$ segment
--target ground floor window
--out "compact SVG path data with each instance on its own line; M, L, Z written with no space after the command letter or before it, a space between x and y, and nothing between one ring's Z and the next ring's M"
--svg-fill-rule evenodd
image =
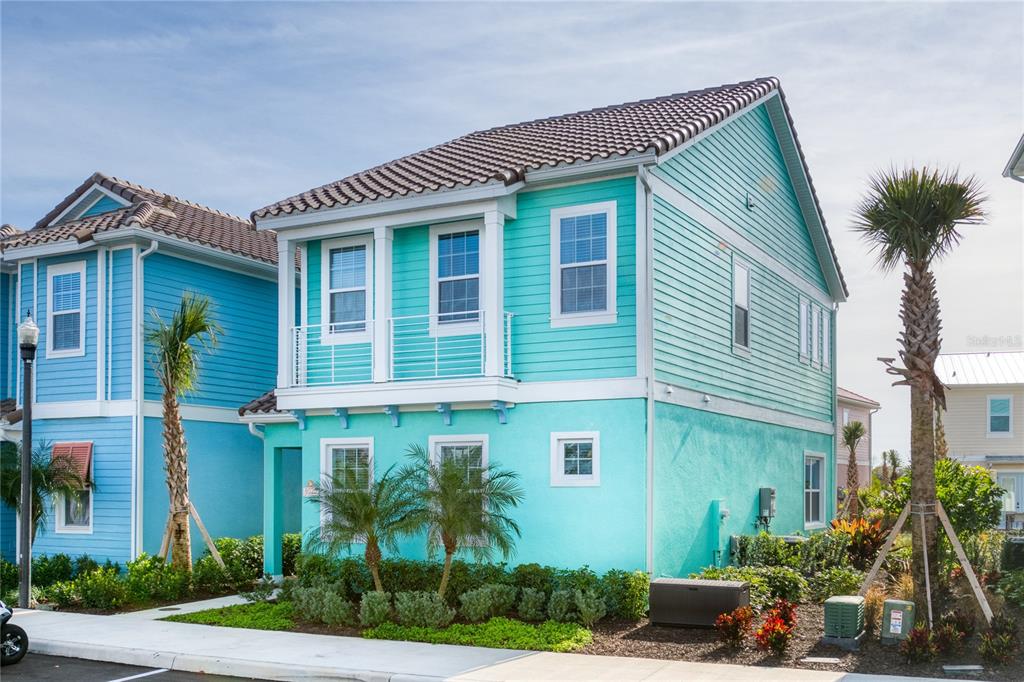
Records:
M457 459L465 468L467 481L480 482L488 465L487 451L488 447L488 435L463 435L461 436L433 436L429 438L429 450L432 462L436 463L448 459Z
M825 517L823 488L824 484L824 455L817 453L806 453L804 461L804 513L805 527L823 526Z
M72 494L59 495L54 501L55 507L55 528L58 533L92 533L93 493L91 486L93 459L93 442L59 442L52 445L50 456L55 462L59 461L68 472L73 474L83 483L83 487Z
M369 489L373 480L373 439L323 439L322 444L322 454L321 473L322 477L332 480L335 486L342 486L361 489Z
M600 453L598 432L557 432L551 434L551 486L598 486L600 482Z

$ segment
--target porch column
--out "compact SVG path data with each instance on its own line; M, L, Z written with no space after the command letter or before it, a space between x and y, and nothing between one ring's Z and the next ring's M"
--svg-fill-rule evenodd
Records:
M290 387L294 382L293 362L294 356L292 347L294 336L293 327L295 323L295 261L296 249L294 241L286 240L279 234L278 239L278 370L277 387Z
M485 357L485 376L503 376L504 324L503 260L504 214L498 211L487 211L484 216L483 253L482 263L483 279L481 308L484 313Z
M391 288L391 269L393 229L385 225L374 228L373 303L373 382L384 382L390 380L390 341L388 337L388 321L391 316L392 293Z
M264 550L263 571L273 576L283 575L282 546L282 535L284 531L283 504L283 454L280 449L265 444L264 449L263 518Z

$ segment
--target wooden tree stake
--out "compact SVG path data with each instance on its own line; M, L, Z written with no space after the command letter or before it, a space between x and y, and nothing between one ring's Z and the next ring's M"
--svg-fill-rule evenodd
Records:
M219 552L201 520L195 507L189 499L188 505L190 514L194 520L212 555L221 568L225 568L225 564Z
M937 502L937 510L938 516L949 538L975 596L987 621L991 625L993 613L968 559L944 509L941 502Z
M858 594L860 596L865 596L874 581L881 566L890 551L904 524L909 514L910 506L909 501L901 512L889 534L887 539L882 548L878 554L872 567L865 579Z

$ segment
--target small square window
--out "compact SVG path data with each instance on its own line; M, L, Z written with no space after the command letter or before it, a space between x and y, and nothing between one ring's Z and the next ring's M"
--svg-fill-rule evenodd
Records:
M598 432L568 432L564 433L552 433L551 438L551 485L568 487L577 486L598 486L600 481L599 437Z

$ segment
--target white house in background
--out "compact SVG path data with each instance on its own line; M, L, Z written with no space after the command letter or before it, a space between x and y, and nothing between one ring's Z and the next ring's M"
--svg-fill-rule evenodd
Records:
M1017 515L1008 519L1016 527L1024 527L1024 351L951 354L940 356L936 364L937 377L947 386L947 412L943 420L950 456L970 464L980 464L990 468L999 485L1007 490L1004 500L1004 513Z
M1003 171L1003 176L1022 182L1024 182L1024 135L1022 135Z
M873 414L882 408L877 401L841 387L837 387L836 392L837 408L836 413L839 426L836 431L836 472L835 483L837 490L846 487L849 453L843 442L843 427L854 421L859 421L865 426L865 434L858 446L857 453L858 480L863 487L870 482L873 425Z

